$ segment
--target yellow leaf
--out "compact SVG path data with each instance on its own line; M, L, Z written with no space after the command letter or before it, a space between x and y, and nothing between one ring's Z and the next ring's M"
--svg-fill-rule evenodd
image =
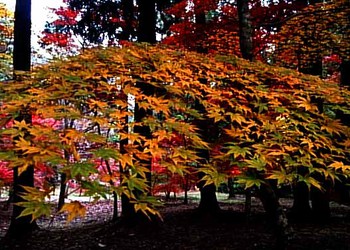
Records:
M112 180L112 177L108 174L102 174L100 178L100 181L108 183Z
M133 160L132 156L131 156L128 154L124 154L120 156L119 159L121 165L124 170L127 165L132 166L133 164Z
M74 218L79 217L84 217L86 213L86 207L82 205L79 201L75 201L68 203L63 205L63 206L59 212L59 213L66 212L68 213L67 218L67 222L69 222L73 220Z
M299 97L298 100L294 101L298 104L297 107L299 107L303 108L307 111L313 111L317 110L317 107L313 104L310 102L309 98L307 98Z

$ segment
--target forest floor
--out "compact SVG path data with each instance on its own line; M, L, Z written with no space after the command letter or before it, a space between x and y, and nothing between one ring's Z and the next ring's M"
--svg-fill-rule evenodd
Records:
M40 229L36 231L25 241L10 245L0 245L0 249L49 250L63 249L67 250L80 249L119 249L123 250L144 249L175 249L191 250L200 249L238 249L242 250L259 249L274 249L275 243L274 231L265 218L261 203L253 197L251 217L247 218L244 213L244 197L239 195L234 200L220 200L221 213L217 216L204 218L197 215L196 210L198 203L192 200L189 205L183 205L181 200L169 202L160 210L164 221L152 225L148 224L134 225L134 226L111 222L111 201L102 201L94 205L88 203L88 212L86 217L82 219L75 219L71 224L66 224L62 215L51 219L40 219L38 222ZM291 222L294 233L287 249L296 250L308 250L312 249L323 250L350 250L350 207L331 202L332 218L326 223L319 223L310 221L298 222ZM8 226L9 212L1 210L4 201L0 206L0 240L4 235ZM281 203L287 211L291 205L291 199L281 199Z

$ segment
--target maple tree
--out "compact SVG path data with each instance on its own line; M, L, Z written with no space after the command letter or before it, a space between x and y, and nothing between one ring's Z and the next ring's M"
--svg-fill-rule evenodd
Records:
M87 195L98 197L112 191L126 195L135 209L146 214L158 214L156 200L148 195L150 187L146 176L149 171L142 161L156 158L171 173L182 176L194 166L204 174L202 180L209 184L217 186L229 176L230 168L239 169L238 182L247 187L257 187L268 214L278 213L278 202L272 190L275 180L277 188L299 182L321 190L325 189L322 178L334 182L350 173L347 159L349 155L349 128L334 117L337 111L349 112L348 100L350 91L335 84L293 71L257 63L253 64L235 57L213 57L159 46L141 45L129 45L122 48L98 48L84 51L81 55L39 67L28 80L15 80L9 84L1 84L2 113L15 117L22 105L27 105L33 113L41 117L57 120L67 119L75 125L68 128L56 129L46 124L30 124L23 121L14 122L13 127L1 130L2 136L19 137L18 142L1 154L2 161L9 162L9 167L18 166L24 170L28 164L54 166L59 166L59 171L66 173L68 179L76 180ZM49 213L44 198L51 191L41 187L41 191L29 189L24 197L28 200L21 204L26 207L26 212L34 217ZM149 110L141 121L128 123L124 117L131 115L126 99L126 95L133 95L140 109ZM120 172L116 168L100 174L95 163L102 160L114 162L126 171ZM62 211L72 212L70 219L83 213L83 205L76 201L62 207ZM112 130L122 139L127 138L131 143L124 146L123 151L108 139ZM187 140L186 148L171 143L163 147L161 141L173 140L174 132ZM146 137L139 133L129 131L129 127L146 126L150 128L151 137ZM210 132L210 141L201 139L200 126ZM211 153L205 160L197 151L215 149L215 154ZM139 89L148 85L156 89L151 96ZM23 157L17 157L12 153L19 150L23 151ZM31 136L23 137L23 130L28 130ZM68 162L64 155L64 150L70 154ZM305 168L304 174L297 171L301 167ZM138 190L138 197L134 195L133 190ZM122 183L117 181L122 174ZM84 126L78 126L80 120Z

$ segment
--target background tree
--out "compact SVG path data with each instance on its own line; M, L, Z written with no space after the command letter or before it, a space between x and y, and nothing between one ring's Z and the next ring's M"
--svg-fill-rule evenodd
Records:
M156 9L155 0L139 0L137 1L138 9L138 30L137 34L138 34L137 40L140 42L147 42L152 44L156 42Z
M249 4L248 1L238 0L237 1L237 5L239 25L239 32L240 48L242 56L242 57L251 61L253 60L253 36L251 20L251 16L249 8Z

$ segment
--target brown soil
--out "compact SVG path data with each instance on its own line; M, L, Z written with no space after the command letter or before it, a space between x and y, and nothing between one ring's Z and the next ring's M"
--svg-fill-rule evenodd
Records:
M0 249L48 250L63 249L119 249L123 250L136 249L236 249L244 250L255 249L274 249L275 243L274 231L266 220L260 204L257 200L253 199L252 214L250 218L246 218L243 212L243 202L221 203L222 212L217 217L206 217L198 216L195 209L198 204L183 205L179 202L170 203L161 209L164 221L152 225L146 224L132 226L119 223L112 223L108 221L110 217L110 204L102 203L90 207L88 217L81 220L76 220L68 226L62 222L62 218L57 218L53 221L42 220L38 222L42 229L36 231L25 241L9 245L1 245ZM323 250L327 249L342 250L350 249L350 207L332 203L332 217L329 222L322 224L315 222L291 223L294 230L294 236L290 241L287 249L300 250L308 250L312 249ZM281 202L287 210L290 206L290 199ZM0 227L6 228L6 224L0 222ZM4 213L1 213L0 219L5 220ZM0 234L1 238L4 234L4 230Z

